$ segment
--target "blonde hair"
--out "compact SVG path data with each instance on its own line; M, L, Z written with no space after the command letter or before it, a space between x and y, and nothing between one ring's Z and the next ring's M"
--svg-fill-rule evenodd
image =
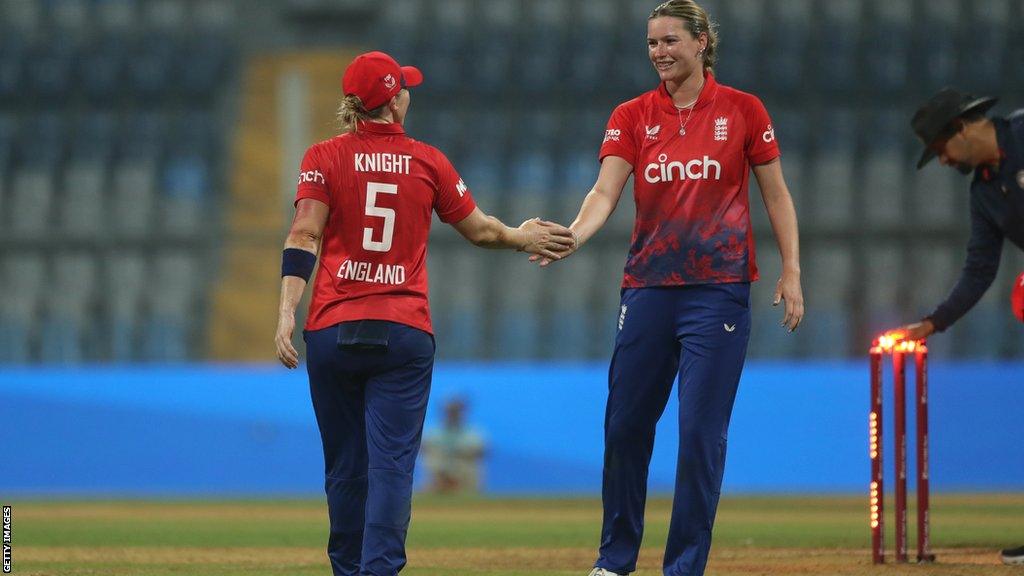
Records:
M697 39L701 33L707 34L708 42L703 55L703 64L705 69L712 69L717 60L716 48L718 44L717 23L711 21L707 11L693 0L670 0L659 5L654 9L649 17L649 21L659 17L673 17L682 20L687 30Z
M338 127L342 133L356 133L359 121L368 121L382 117L387 107L387 103L373 110L369 111L365 109L361 100L357 95L346 95L341 101L337 113L337 119Z

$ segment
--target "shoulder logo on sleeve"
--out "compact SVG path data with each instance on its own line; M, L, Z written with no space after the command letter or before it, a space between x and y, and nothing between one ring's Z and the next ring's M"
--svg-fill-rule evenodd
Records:
M657 140L659 135L661 126L659 125L652 126L654 127L649 126L645 126L646 138L649 140Z
M603 142L614 141L619 141L621 136L621 130L617 129L607 129L605 135Z
M773 127L770 123L767 127L766 131L763 132L762 136L763 142L769 143L775 140L775 135Z
M728 117L720 117L715 120L714 137L714 141L727 141L728 137Z
M397 84L395 77L391 74L387 74L383 79L384 84L387 90L392 90Z
M309 183L317 183L322 185L326 185L325 179L322 173L318 170L311 170L309 171L301 172L298 179L298 184Z
M468 189L468 188L464 181L460 178L456 186L456 190L461 198L463 197Z
M1018 185L1018 187L1024 190L1024 170L1022 170L1017 172L1016 177L1016 181Z

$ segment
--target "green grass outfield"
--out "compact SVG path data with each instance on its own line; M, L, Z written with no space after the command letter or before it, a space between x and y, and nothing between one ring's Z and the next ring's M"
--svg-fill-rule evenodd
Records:
M274 501L15 501L12 507L14 575L67 575L212 576L249 575L330 576L323 547L327 526L325 506L320 500ZM708 571L709 575L863 575L1024 575L1024 568L999 565L997 549L1024 544L1024 494L971 496L935 495L932 506L932 536L938 564L873 567L870 560L866 497L729 497L722 499ZM586 576L594 559L602 515L598 499L454 499L417 496L408 543L409 563L403 576L457 575L478 576L556 575ZM644 546L636 576L660 576L661 552L667 530L670 501L658 498L649 504ZM887 517L891 555L892 497ZM914 546L914 515L911 509L911 552Z

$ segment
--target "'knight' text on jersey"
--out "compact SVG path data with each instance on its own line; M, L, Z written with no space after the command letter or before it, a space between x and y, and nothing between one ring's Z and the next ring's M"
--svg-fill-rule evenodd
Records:
M447 158L437 149L406 136L399 124L360 123L357 132L338 136L314 145L307 150L301 165L296 201L307 198L326 203L329 208L306 330L318 330L344 321L366 319L388 320L432 332L427 295L426 249L433 210L445 223L455 223L467 217L476 207L471 194Z
M618 106L609 119L600 153L601 160L610 155L621 157L633 166L636 219L622 287L637 287L755 281L758 277L749 211L748 185L751 166L768 163L780 155L769 115L757 97L717 83L712 73L706 72L704 86L693 110L677 110L663 84L659 88Z

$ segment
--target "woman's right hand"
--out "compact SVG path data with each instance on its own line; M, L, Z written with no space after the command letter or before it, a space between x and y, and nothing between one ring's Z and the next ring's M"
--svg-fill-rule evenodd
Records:
M569 255L575 250L576 244L575 234L569 229L559 224L537 218L533 218L523 222L517 229L525 236L525 242L521 250L531 254L530 261L540 260L543 267L552 261L561 259Z
M295 326L294 312L290 314L283 311L279 315L279 320L275 337L275 341L278 359L286 368L293 369L298 366L298 353L292 344L292 336Z

